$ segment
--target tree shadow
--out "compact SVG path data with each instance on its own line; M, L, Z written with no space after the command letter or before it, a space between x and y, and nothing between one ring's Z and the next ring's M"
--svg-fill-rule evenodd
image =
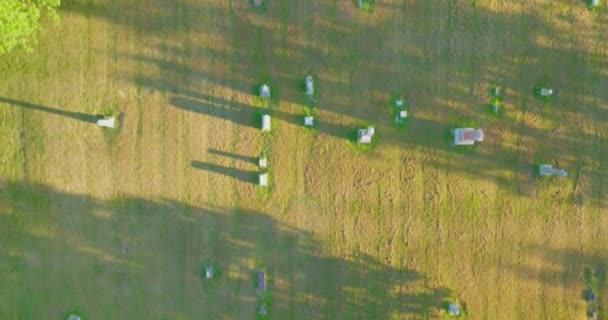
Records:
M170 200L151 200L127 196L119 196L109 200L94 199L89 196L62 192L43 185L4 182L0 191L0 269L3 273L0 315L4 318L29 318L36 314L46 314L57 319L68 310L81 310L84 316L92 318L140 317L151 314L168 318L197 319L202 314L211 319L228 318L254 318L258 303L255 283L250 276L255 270L265 269L268 279L269 314L271 318L342 319L378 319L437 316L439 307L452 293L446 288L428 286L426 277L415 270L389 266L361 252L345 258L321 254L323 250L312 234L289 226L265 214L240 208L198 207ZM219 269L218 278L207 280L201 274L201 266L212 262ZM62 295L55 294L58 287L62 287Z
M523 261L518 265L509 265L503 266L508 270L524 278L547 285L556 286L567 286L573 281L583 286L583 273L586 268L591 268L597 271L600 279L603 279L600 284L604 287L607 283L605 282L607 267L608 255L604 252L598 252L594 254L585 253L581 250L573 249L558 249L536 244L526 245L522 250L527 262ZM545 269L538 267L544 265Z
M85 122L96 123L98 116L77 112L64 110L31 103L23 101L12 99L4 97L0 97L0 103L11 105L33 110L54 114L74 119Z
M458 2L378 2L375 9L383 14L360 15L355 8L346 8L341 2L275 2L265 13L252 12L245 1L228 5L183 0L171 5L154 0L141 11L132 4L112 3L100 0L91 6L80 0L67 6L67 10L97 17L133 29L139 34L152 37L159 33L165 36L162 40L147 43L144 51L118 53L119 58L145 65L144 71L126 76L139 87L166 92L176 107L229 120L240 125L255 126L256 108L228 98L198 96L201 84L212 84L249 96L252 86L264 78L281 85L278 100L301 106L308 105L299 87L305 74L314 74L320 88L317 109L323 111L323 117L317 117L320 131L344 139L359 120L373 122L383 134L382 142L405 148L419 146L439 155L430 161L436 168L449 172L463 173L493 182L516 195L527 196L536 194L534 180L530 179L529 169L540 153L548 156L543 161L559 161L572 171L580 171L571 196L599 208L606 204L604 185L608 179L603 160L606 156L601 132L608 115L605 104L608 98L598 84L605 83L608 61L602 51L588 44L601 38L605 16L599 15L592 21L597 24L581 32L574 17L580 6L557 0L542 9L532 3L523 3L521 11L509 11L506 4L493 8L487 4L471 6ZM494 132L488 137L496 140L481 146L481 152L470 155L476 166L452 160L452 155L430 130L441 129L460 118L472 119ZM388 102L393 94L404 94L412 103L414 116L406 134L392 130ZM505 117L490 120L482 111L488 100L485 87L497 79L506 87ZM540 103L530 92L540 78L547 78L561 94L550 103ZM179 42L186 34L200 32L214 34L214 41L206 43ZM282 107L272 111L278 118L301 126L301 118ZM205 12L210 13L210 24L191 18ZM572 9L568 14L555 9L562 4ZM235 115L232 110L252 115ZM556 14L547 15L545 10L554 10ZM420 11L421 15L403 14Z

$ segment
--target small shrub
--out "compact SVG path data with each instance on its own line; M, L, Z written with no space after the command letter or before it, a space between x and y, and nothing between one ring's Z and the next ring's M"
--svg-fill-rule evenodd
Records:
M504 110L503 106L501 102L498 98L495 97L490 100L490 103L486 105L486 114L490 116L491 117L498 117L502 115L504 111Z

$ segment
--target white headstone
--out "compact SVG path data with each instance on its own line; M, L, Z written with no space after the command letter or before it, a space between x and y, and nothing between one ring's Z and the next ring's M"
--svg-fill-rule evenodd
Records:
M564 169L553 168L552 165L546 164L541 164L539 168L539 174L543 176L556 176L567 177L568 175L567 171Z
M460 310L458 304L454 303L450 303L448 309L448 313L452 316L459 316L460 314Z
M267 84L263 84L260 88L260 97L271 97L270 88Z
M262 186L268 186L268 174L266 173L260 173L259 176L259 185Z
M408 116L408 112L405 110L403 110L399 112L399 115L401 119L406 119Z
M491 95L495 96L499 96L501 91L501 88L499 86L495 86L493 87L492 87L491 91Z
M314 94L314 82L313 77L309 75L305 79L305 94L309 96L315 95Z
M553 93L553 89L549 88L541 88L540 93L541 96L546 97L551 96Z
M67 320L81 320L81 317L77 315L73 314L70 314Z
M266 315L267 313L266 306L264 303L259 306L258 314L262 315Z
M600 4L600 0L591 0L590 2L590 6L593 7L598 7Z
M205 273L206 279L212 279L213 277L213 268L211 266L207 266L206 268L205 266Z
M314 118L311 116L306 116L304 119L304 125L307 126L313 126L314 124Z
M368 144L372 142L372 138L375 133L375 128L373 127L369 127L365 129L359 129L358 134L358 143Z
M260 157L259 160L259 167L262 168L267 168L267 158L265 157Z
M114 117L110 117L106 116L102 118L97 120L97 125L102 127L113 128L115 127L115 119Z
M262 131L270 131L271 129L271 119L270 115L266 114L265 113L262 117Z
M396 100L395 103L396 107L402 107L404 104L404 100L401 98L400 98Z

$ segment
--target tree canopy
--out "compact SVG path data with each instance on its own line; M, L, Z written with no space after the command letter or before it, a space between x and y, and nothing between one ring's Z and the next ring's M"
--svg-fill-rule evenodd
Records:
M36 37L43 29L41 22L42 15L46 14L57 23L58 19L57 8L59 7L61 0L0 0L0 55L5 54L16 48L22 48L31 52L31 44L36 41Z

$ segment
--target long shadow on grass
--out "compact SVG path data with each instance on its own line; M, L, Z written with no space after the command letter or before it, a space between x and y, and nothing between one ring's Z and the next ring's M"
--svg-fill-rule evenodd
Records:
M568 4L572 13L558 14L566 1L554 1L546 7L523 1L519 13L514 13L507 3L471 6L456 2L408 1L378 1L375 16L365 20L362 15L335 2L285 1L273 2L265 12L252 11L246 2L206 3L184 0L173 3L155 0L144 5L100 0L93 3L79 0L66 5L66 10L100 18L134 30L138 38L151 39L146 51L119 53L119 58L144 64L143 73L126 75L140 87L174 94L188 85L196 89L203 81L237 92L249 94L253 86L262 79L270 79L281 89L280 100L306 105L301 90L301 82L306 74L314 74L318 80L318 109L379 124L388 124L387 104L393 94L403 94L411 101L414 117L407 135L384 134L382 139L406 148L419 145L441 155L431 163L445 172L467 173L519 192L513 185L534 184L527 173L539 154L548 156L541 161L566 163L567 168L581 173L575 185L589 186L571 188L597 207L606 205L605 186L607 182L605 144L601 138L608 112L605 104L608 98L602 87L608 80L605 71L608 65L602 45L606 15L598 14L585 25L586 17L574 19L576 11L584 6ZM511 137L510 145L492 147L493 153L471 156L474 166L465 161L455 162L438 139L431 141L429 128L444 128L457 118L472 118L484 126L484 106L488 103L487 88L496 79L506 88L505 105L507 116L514 115L512 121L501 119L498 134ZM208 101L186 93L185 97L173 97L173 104L182 108L217 116L244 125L250 125L253 115L242 116L207 107ZM544 105L533 97L531 90L542 77L547 78L559 93L550 105ZM352 128L325 123L318 119L320 131L344 138ZM275 111L277 117L299 125L302 119ZM437 126L418 125L422 120L415 117L418 111L427 115L426 121ZM194 40L193 33L208 36L204 41ZM512 176L521 176L521 181L513 181ZM237 106L237 110L258 111ZM233 104L220 102L224 109Z
M25 318L37 314L45 314L57 319L67 310L79 310L89 318L141 318L151 314L166 318L197 319L203 314L210 319L255 318L258 301L267 300L270 318L333 319L380 319L437 316L439 307L451 293L448 289L428 286L426 277L415 270L389 266L362 252L343 257L320 254L323 250L312 234L277 221L269 215L239 208L201 207L171 200L152 200L127 196L119 196L109 200L96 199L89 196L56 191L48 186L6 182L0 190L0 251L11 258L0 259L0 283L6 295L0 294L0 301L5 308L0 310L8 318ZM264 269L268 278L267 292L260 296L255 289L254 271ZM213 265L217 271L215 280L203 280L202 271L204 265ZM62 287L62 295L56 295L57 287ZM23 301L27 301L27 308L22 308Z
M208 153L219 156L226 157L241 161L248 163L252 163L256 165L258 158L239 154L210 148L209 150L208 148Z
M189 96L183 95L177 95L170 97L170 103L175 107L189 111L204 114L218 118L228 120L237 124L250 127L260 127L261 121L262 114L270 114L272 118L279 119L298 126L303 126L303 115L297 115L274 109L261 108L234 101L230 101L220 97L214 97L199 93L189 92ZM317 130L321 132L338 138L345 139L349 138L349 134L354 128L345 125L332 123L322 120L317 120ZM187 91L178 90L177 92L186 93Z
M191 165L193 168L200 169L216 173L237 179L244 182L251 183L256 183L256 172L238 169L199 161L192 161Z
M11 105L33 110L54 114L78 120L85 122L95 123L97 119L97 116L84 113L63 110L56 108L49 107L41 105L13 99L2 97L0 97L0 103Z

